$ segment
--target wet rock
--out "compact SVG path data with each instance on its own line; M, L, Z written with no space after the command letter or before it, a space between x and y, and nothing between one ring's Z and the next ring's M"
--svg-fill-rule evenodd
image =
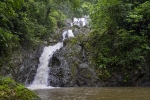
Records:
M69 28L73 26L72 20L69 18L68 18L65 23L67 28Z
M34 49L30 48L30 49L23 48L20 52L15 54L14 56L16 56L15 59L16 57L16 62L13 64L17 66L16 67L12 69L15 69L10 72L12 76L17 82L25 84L25 85L30 84L31 84L33 80L36 73L37 68L39 63L39 59L43 51L44 45L42 45L38 46L38 47ZM19 55L21 56L18 56Z
M95 86L95 78L94 80L95 76L95 73L93 69L90 69L90 66L86 63L81 63L78 68L77 79L77 83L75 83L79 86Z
M95 73L93 69L92 69L88 63L87 61L86 63L84 59L83 61L83 50L81 46L77 44L73 45L69 43L66 42L65 46L59 50L54 53L49 65L50 65L50 71L49 84L52 86L58 87L57 86L61 87L84 86L93 86L95 85L94 80L95 82Z

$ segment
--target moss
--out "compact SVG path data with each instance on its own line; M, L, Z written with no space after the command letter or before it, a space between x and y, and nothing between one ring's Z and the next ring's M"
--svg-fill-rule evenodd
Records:
M31 91L26 88L22 85L17 83L16 82L9 78L4 77L0 77L0 100L41 100L38 96Z
M71 72L73 77L76 77L77 70L78 64L78 62L74 62L72 67L71 68Z
M90 74L87 74L87 78L90 79L92 78Z
M111 73L106 69L104 70L97 70L96 73L97 77L98 75L98 79L105 81L106 81L111 77Z

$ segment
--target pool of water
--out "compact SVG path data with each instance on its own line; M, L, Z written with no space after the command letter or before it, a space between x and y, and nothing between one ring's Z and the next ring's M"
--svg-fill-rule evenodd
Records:
M75 87L71 88L56 88L48 89L34 90L37 95L43 99L41 100L150 100L150 87L99 87L101 88L95 87Z

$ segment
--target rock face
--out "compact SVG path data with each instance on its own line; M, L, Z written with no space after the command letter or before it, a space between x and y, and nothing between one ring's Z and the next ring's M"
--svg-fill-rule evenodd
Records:
M14 68L11 69L9 73L10 73L11 77L16 81L20 83L22 83L26 85L31 83L33 80L36 73L36 70L38 66L39 62L39 57L40 57L42 52L43 52L44 45L39 45L38 47L33 49L34 48L25 48L19 49L21 50L17 52L16 50L16 53L12 56L14 56L12 60L12 64L14 65Z
M128 72L128 76L126 73L117 71L116 72L108 73L110 74L109 78L105 78L101 72L96 72L98 71L94 69L94 64L93 64L87 59L88 57L88 55L84 47L79 43L74 43L76 44L71 43L71 41L75 41L73 39L71 40L65 40L64 43L64 47L59 50L55 52L49 64L50 70L49 84L52 86L61 87L87 86L107 87L124 86L150 86L149 78L148 74L149 70L148 69L146 73L146 69L144 72L144 69L138 70L133 70ZM84 33L84 30L88 31L90 31L85 29L87 28L80 29L74 28L75 30L76 35L83 32L83 34L82 36L86 35L86 33ZM77 42L81 42L82 40L76 38ZM147 69L149 68L144 68Z
M150 86L149 79L146 75L144 71L135 70L130 73L130 80L129 82L125 82L125 73L116 72L112 73L110 78L106 80L101 80L97 72L94 68L94 64L93 66L87 59L87 54L82 45L78 44L72 44L70 40L65 40L64 43L64 47L59 50L56 51L51 59L49 63L50 70L49 77L49 85L56 87L65 87L84 86L93 86L102 87L107 86L111 87L118 86L138 86L136 85L145 86ZM12 68L10 71L11 75L17 82L22 83L26 85L31 84L34 78L39 63L39 59L43 51L44 45L40 45L35 49L29 49L31 50L26 49L22 49L19 53L15 54L14 60L13 60L15 68Z
M89 63L84 60L83 54L83 50L81 46L80 45L76 45L66 44L66 46L55 52L51 60L49 65L50 69L50 74L49 81L51 86L69 87L72 86L95 86L95 74L94 70L90 68Z
M72 30L75 36L79 36L79 38L76 38L76 41L72 40L74 39L69 40L67 39L63 41L64 45L61 49L56 51L53 56L50 60L49 65L50 69L49 76L49 84L50 86L59 87L64 87L85 86L96 86L100 87L107 86L138 86L136 85L145 86L150 86L149 77L149 70L145 71L143 71L150 68L148 67L140 71L138 70L133 71L129 73L130 77L125 76L125 73L117 72L111 73L110 77L106 80L101 78L100 75L102 75L101 72L97 72L94 68L94 64L91 63L88 59L88 54L83 46L79 43L83 41L82 39L81 41L81 36L83 36L89 33L90 29L86 27L72 26L69 24L71 21L69 18L67 23L67 27ZM11 75L17 82L22 83L26 85L31 84L34 78L39 63L39 59L43 51L44 45L49 45L62 40L61 34L64 30L57 30L56 34L54 34L51 36L57 40L54 41L53 39L45 40L43 45L41 45L34 49L30 48L30 50L25 48L24 48L15 54L12 60L13 62L11 63L15 66L13 68L9 69L8 68L9 72L7 72L4 68L3 72L6 73L11 73ZM126 80L125 81L126 78L130 80L129 82L125 82ZM76 43L72 43L71 41L78 42Z

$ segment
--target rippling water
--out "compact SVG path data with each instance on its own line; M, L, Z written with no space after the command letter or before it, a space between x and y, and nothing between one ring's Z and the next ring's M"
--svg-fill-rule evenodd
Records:
M116 87L118 88L114 87L105 88L107 87L99 88L94 88L92 87L84 88L80 87L82 88L55 88L43 90L35 90L35 93L41 97L42 99L43 100L150 100L150 87Z

